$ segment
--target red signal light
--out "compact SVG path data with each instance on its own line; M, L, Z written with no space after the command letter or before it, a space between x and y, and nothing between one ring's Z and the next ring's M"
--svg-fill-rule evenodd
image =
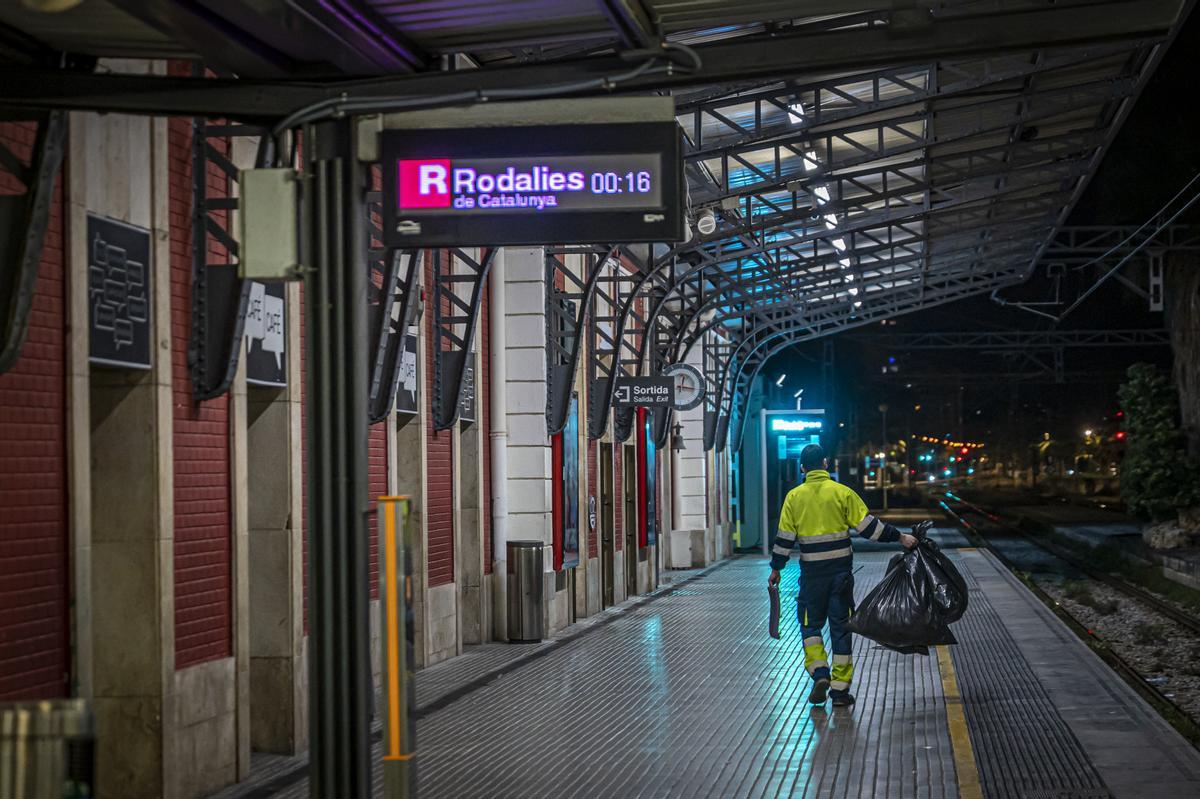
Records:
M1118 431L1115 435L1117 440L1124 440L1126 437L1126 431Z
M1123 410L1119 410L1115 413L1116 418L1122 418L1124 415Z
M965 446L961 448L961 454L965 455L969 454L970 450L968 447Z

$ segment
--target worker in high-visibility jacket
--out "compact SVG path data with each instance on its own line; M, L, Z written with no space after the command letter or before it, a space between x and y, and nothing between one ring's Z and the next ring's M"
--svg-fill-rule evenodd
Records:
M853 675L851 633L844 628L854 607L851 532L873 541L899 542L908 549L917 545L917 539L872 516L863 501L852 489L831 479L825 452L819 445L810 444L801 451L801 467L806 480L787 494L783 504L777 535L774 541L769 584L776 585L793 549L800 550L800 587L798 611L803 637L806 669L813 681L809 702L817 705L825 703L828 694L835 706L850 706L856 701L850 691ZM831 665L823 642L823 630L828 620L833 655Z

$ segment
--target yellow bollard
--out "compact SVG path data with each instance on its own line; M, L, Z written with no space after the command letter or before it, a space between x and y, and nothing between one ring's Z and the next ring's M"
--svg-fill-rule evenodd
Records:
M412 550L408 527L410 500L405 496L385 496L378 499L378 528L382 545L380 592L383 640L381 650L384 697L383 728L383 767L384 796L390 799L411 799L416 796L416 751L415 730L409 715L415 699L412 603Z

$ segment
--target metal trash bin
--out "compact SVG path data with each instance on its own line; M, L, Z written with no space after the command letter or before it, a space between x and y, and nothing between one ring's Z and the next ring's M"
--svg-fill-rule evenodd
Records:
M543 603L543 579L545 544L540 541L507 541L507 602L508 638L510 642L540 642L544 636Z
M0 799L73 799L95 796L94 773L94 731L92 715L86 702L82 698L8 703L0 703Z

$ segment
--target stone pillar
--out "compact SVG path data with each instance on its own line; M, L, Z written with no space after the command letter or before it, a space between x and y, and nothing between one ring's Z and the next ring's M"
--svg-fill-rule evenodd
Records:
M478 384L482 371L480 347L476 344L473 351L474 371L476 376L475 395L476 419L469 423L459 423L459 446L455 461L459 474L459 523L457 527L461 557L456 559L459 564L460 573L456 582L462 587L459 598L460 626L463 644L477 644L490 639L490 634L485 634L489 604L485 589L483 567L484 554L483 537L484 532L483 515L487 506L483 499L489 489L484 484L483 477L485 452L483 436L482 415L490 411L481 404L482 392ZM478 326L475 335L475 342L480 342L481 338Z
M286 388L249 387L247 391L246 439L248 481L249 657L250 681L249 713L251 738L254 750L294 755L307 748L307 665L305 655L303 617L303 475L301 430L300 305L299 285L290 284L286 294L286 352L288 384Z
M415 371L415 397L416 413L396 412L391 415L388 448L390 461L388 473L389 487L394 495L410 497L409 540L413 546L410 556L413 567L412 582L414 659L418 668L428 665L426 586L428 582L428 574L425 543L428 535L425 503L427 479L428 440L425 432L428 425L426 358L427 336L422 333L428 326L423 317L408 332L416 336ZM425 264L423 260L417 263L413 291L421 292L425 283ZM425 314L433 313L427 306Z
M105 796L174 798L183 794L173 768L177 756L174 646L173 493L167 132L166 120L115 115L72 114L66 177L68 210L69 274L86 276L90 254L86 218L89 212L151 230L152 369L148 372L87 366L87 310L73 301L81 328L72 330L72 397L87 406L89 462L74 472L88 484L73 487L73 493L88 491L90 546L76 551L90 548L90 582L76 598L90 620L91 694L97 725L97 793ZM85 411L76 404L72 418L82 423ZM72 283L73 298L87 287ZM87 396L80 391L87 374Z
M540 248L506 248L506 293L508 465L508 540L541 540L549 546L552 541L551 449L545 419L547 373L546 352L545 274L544 249ZM551 611L556 594L552 560L546 563L545 587L547 631L553 630L555 613ZM505 579L505 575L497 574L495 579Z
M425 464L427 444L425 433L426 418L423 379L418 377L418 414L396 413L395 446L389 450L393 458L392 468L389 472L389 480L394 482L394 494L410 497L410 515L408 521L412 551L410 555L413 566L413 595L414 654L417 666L422 667L428 664L427 628L425 587L428 580L425 547L427 524L424 505L426 482ZM424 364L422 352L423 342L418 343L418 364Z

